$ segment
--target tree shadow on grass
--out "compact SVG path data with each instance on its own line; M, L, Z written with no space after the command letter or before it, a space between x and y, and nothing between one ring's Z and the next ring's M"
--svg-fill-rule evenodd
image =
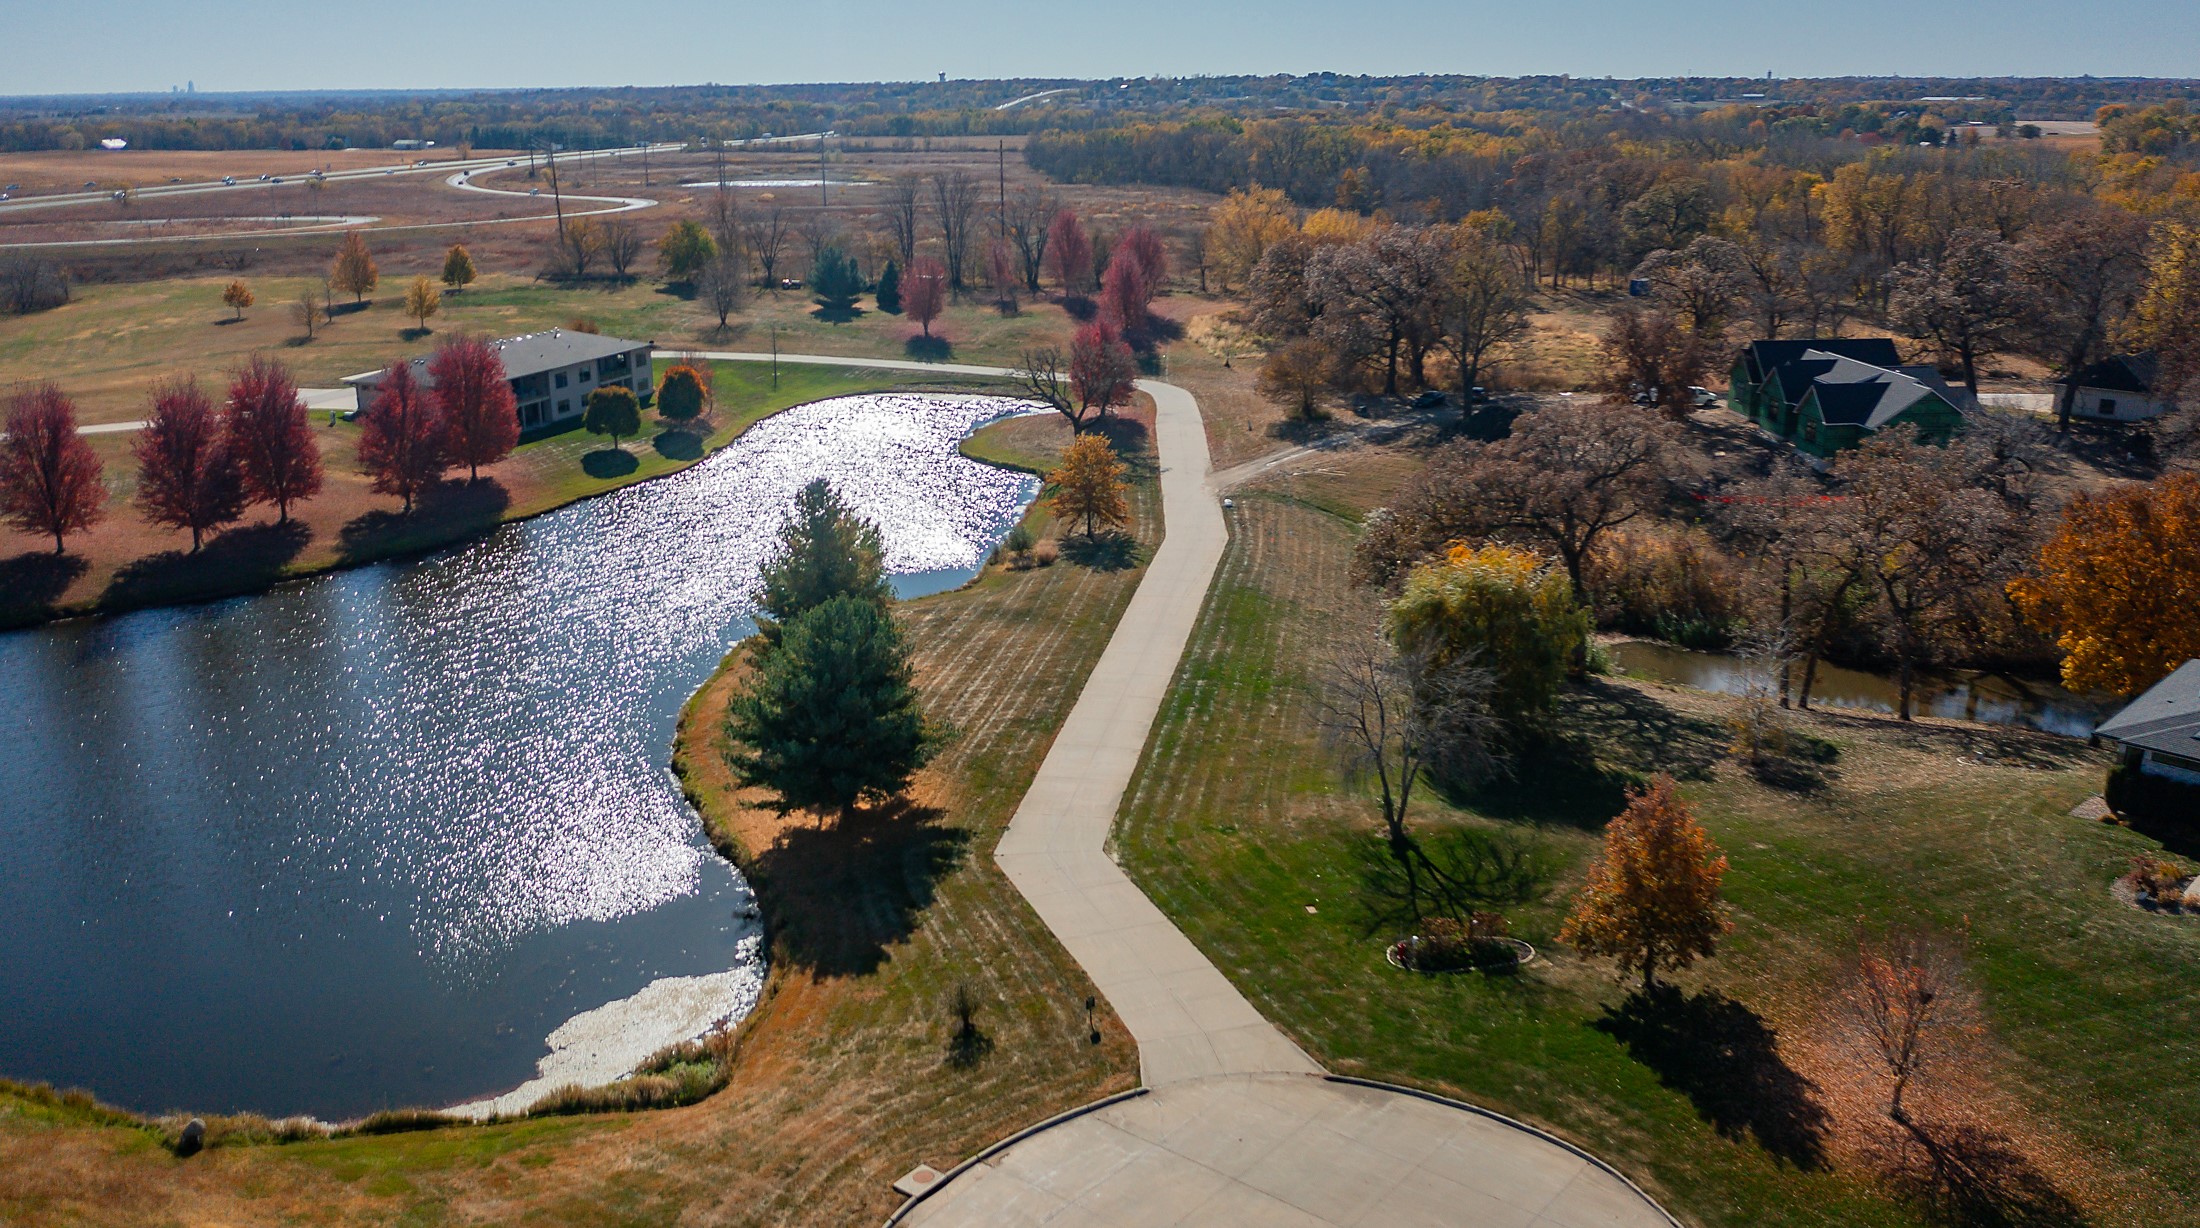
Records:
M1083 294L1066 295L1061 301L1061 305L1066 315L1079 323L1087 323L1096 318L1098 309L1095 300Z
M954 357L953 345L946 337L920 335L908 338L905 344L905 354L909 359L926 362L947 362Z
M1109 572L1127 570L1138 566L1143 560L1143 553L1134 537L1127 533L1109 531L1093 536L1080 534L1062 538L1059 557L1064 561L1096 571Z
M284 570L311 539L311 529L296 519L286 524L257 524L229 529L210 539L198 553L172 549L141 558L117 570L101 598L112 607L124 608L219 597L259 591L283 579Z
M1898 1132L1890 1127L1876 1160L1894 1186L1921 1202L1934 1220L1961 1228L2082 1228L2090 1221L2083 1211L2023 1154L2006 1135L1978 1125L1934 1121L1913 1111Z
M705 453L704 434L684 426L666 428L652 439L653 447L660 455L672 460L689 461L700 459Z
M970 834L943 822L944 813L900 800L859 810L821 826L791 827L749 864L751 876L773 901L773 947L778 958L821 977L866 975L884 964L892 947L908 938L933 900L937 883L963 863Z
M1366 935L1398 936L1432 913L1464 919L1473 912L1518 907L1542 899L1564 871L1563 861L1539 838L1516 830L1465 827L1433 831L1414 840L1414 855L1420 859L1412 875L1384 835L1349 837L1349 856L1358 866L1360 904L1366 921Z
M820 304L809 313L812 319L836 325L852 322L867 314L863 309L852 305L844 306Z
M637 470L640 462L635 456L621 448L603 448L584 454L581 460L582 468L588 476L601 480L613 479L631 474Z
M51 616L53 605L88 569L87 560L74 555L57 555L49 551L40 550L20 554L0 562L0 626L31 622Z
M493 478L441 482L423 494L410 514L388 509L368 512L347 523L340 532L340 552L344 561L354 563L424 550L477 535L500 524L511 500L508 491Z
M1788 1065L1778 1052L1777 1033L1747 1006L1712 990L1690 995L1670 986L1631 995L1591 1025L1623 1044L1632 1058L1653 1070L1663 1085L1688 1097L1698 1113L1726 1139L1752 1137L1766 1152L1800 1169L1815 1170L1825 1165L1824 1142L1832 1119L1817 1099L1817 1085Z

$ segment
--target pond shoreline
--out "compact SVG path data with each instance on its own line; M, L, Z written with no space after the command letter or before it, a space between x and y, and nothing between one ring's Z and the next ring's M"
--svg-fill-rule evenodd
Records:
M473 543L501 528L692 469L736 442L756 425L793 409L857 393L910 393L940 395L1014 395L1014 390L998 378L947 373L935 383L889 367L858 368L894 376L876 385L820 392L816 396L774 407L746 421L735 411L733 429L721 437L715 431L703 437L698 455L656 472L606 480L595 488L500 512L496 518L443 525L421 522L422 535L285 568L277 575L210 576L180 591L141 600L112 597L113 583L94 600L18 608L0 607L0 634L78 620L100 618L151 609L184 608L258 595L360 567L417 558ZM238 524L209 539L210 551L231 531L273 528L271 524ZM34 550L14 556L7 564L50 557ZM441 484L444 489L471 487L470 480L451 478ZM979 457L970 458L1006 469L1022 468ZM674 429L658 430L658 438ZM542 441L572 433L560 432ZM62 559L82 558L72 553Z

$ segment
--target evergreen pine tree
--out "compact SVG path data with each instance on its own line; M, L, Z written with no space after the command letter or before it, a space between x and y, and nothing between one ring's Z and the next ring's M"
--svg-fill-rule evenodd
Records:
M825 480L817 479L803 487L780 530L778 551L761 569L759 630L770 643L778 643L783 626L836 597L846 596L883 608L892 595L884 571L883 544L876 526L854 514Z
M880 276L875 296L877 307L882 313L899 314L902 309L899 268L893 261L889 260Z

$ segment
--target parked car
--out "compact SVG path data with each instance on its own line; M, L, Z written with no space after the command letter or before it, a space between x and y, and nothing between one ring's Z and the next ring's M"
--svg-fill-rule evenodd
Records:
M1491 398L1486 388L1481 386L1475 386L1470 389L1469 398L1469 404L1480 404L1487 403Z
M1417 409L1430 409L1445 406L1448 402L1448 397L1444 392L1434 389L1422 392L1411 401L1411 407Z
M539 196L540 192L540 188L533 188L535 189L530 189L528 194L531 196Z
M1698 386L1691 386L1689 390L1693 407L1698 409L1715 408L1719 403L1719 397L1708 389Z

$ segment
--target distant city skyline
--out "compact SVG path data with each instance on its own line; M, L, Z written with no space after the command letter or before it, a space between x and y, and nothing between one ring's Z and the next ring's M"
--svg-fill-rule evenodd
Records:
M1186 76L1317 72L1612 76L2200 76L2200 6L2185 0L2099 0L2083 7L2058 0L1853 0L1836 11L1786 0L1650 5L1619 0L1551 0L1532 6L1473 0L1377 0L1345 10L1314 0L1274 0L1261 4L1132 0L1075 11L1000 0L937 0L930 4L835 0L761 10L701 0L648 0L612 8L585 0L393 0L368 8L283 6L260 0L79 0L67 5L0 0L14 55L0 87L10 94L163 93L195 82L199 93L326 89L434 89L926 80L943 71L953 78Z

